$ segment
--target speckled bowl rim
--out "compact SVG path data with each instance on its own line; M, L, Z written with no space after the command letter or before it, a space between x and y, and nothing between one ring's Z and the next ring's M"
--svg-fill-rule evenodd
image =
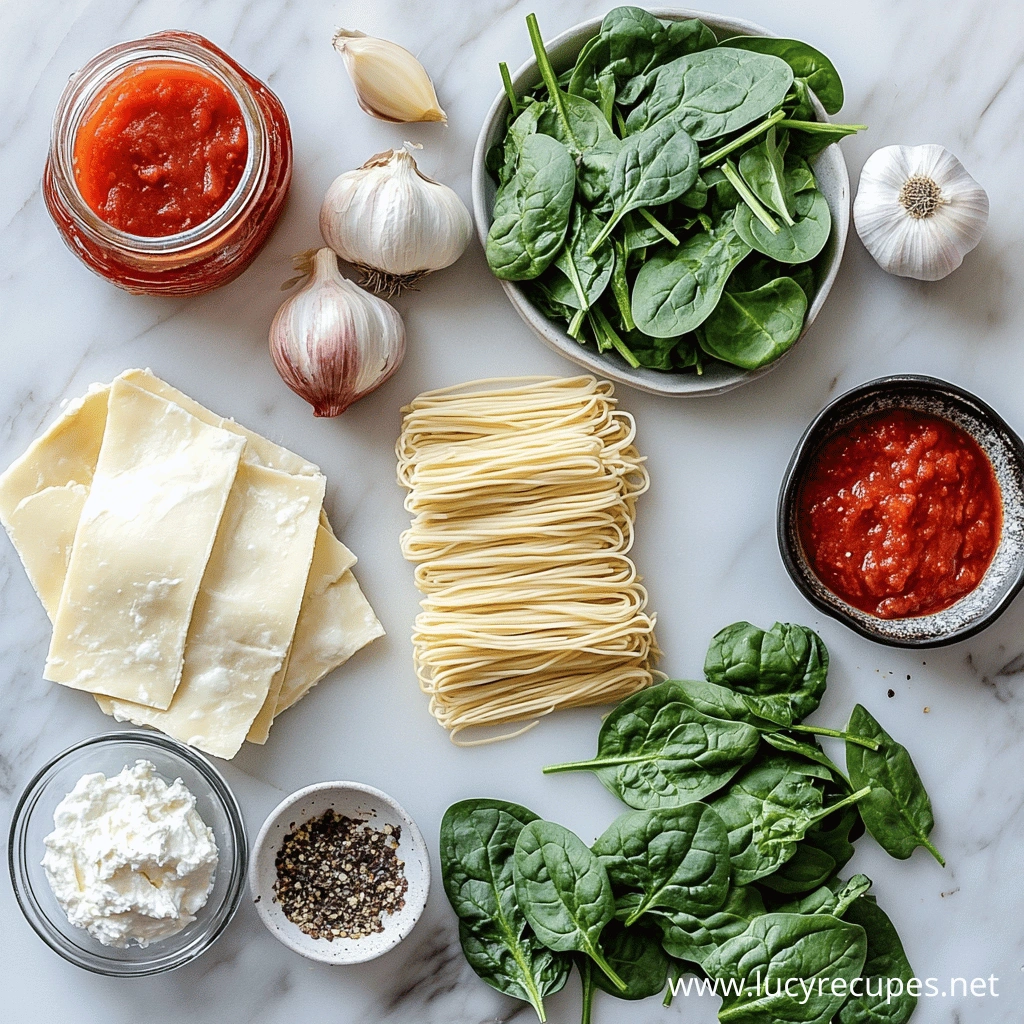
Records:
M420 830L413 819L395 799L373 786L351 781L329 781L309 785L294 792L279 803L267 816L253 844L249 864L249 888L260 920L274 938L293 951L310 960L332 966L350 966L372 961L396 948L411 932L418 922L427 903L431 881L429 850ZM269 908L274 893L261 890L259 875L263 852L272 831L289 810L309 796L328 791L362 794L387 805L403 823L410 841L410 847L418 852L423 868L423 885L414 902L406 901L410 910L406 924L388 934L388 942L363 955L342 957L338 955L338 947L332 949L330 943L325 944L323 956L317 954L314 949L280 929L270 915Z
M850 218L850 179L840 146L831 144L813 161L821 174L820 186L829 203L834 225L825 251L829 253L825 272L811 303L799 338L782 356L758 370L746 371L715 362L704 375L631 367L615 352L599 353L570 337L565 330L535 307L516 282L499 282L522 320L545 346L593 373L647 393L680 398L694 398L722 394L749 383L774 370L796 350L820 312L838 274L849 230ZM471 179L474 219L481 246L486 248L495 188L486 168L486 156L493 137L506 116L508 102L503 90L498 93L483 122L474 151ZM670 20L701 19L721 38L722 33L776 37L774 33L750 21L690 9L653 7L644 9L656 17ZM577 24L544 43L549 52L580 42L580 46L600 29L603 15ZM540 81L535 59L531 57L516 70L511 79L517 92ZM830 120L812 92L811 99L820 121Z
M907 374L877 378L852 389L825 406L806 428L794 451L782 481L777 508L777 537L782 560L793 581L810 603L864 637L887 646L918 649L942 647L968 639L990 626L1006 611L1024 585L1024 443L999 413L978 397L951 382L929 376ZM856 609L828 590L813 572L803 550L796 523L799 489L811 458L837 430L871 413L896 408L915 408L954 422L971 436L989 456L1001 488L1003 523L999 546L981 584L950 607L932 615L885 621ZM937 410L934 405L958 411L959 417Z

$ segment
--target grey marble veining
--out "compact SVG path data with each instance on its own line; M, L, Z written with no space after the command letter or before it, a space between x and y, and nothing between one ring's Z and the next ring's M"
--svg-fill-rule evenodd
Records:
M620 808L592 777L542 777L540 766L591 750L600 711L558 714L512 744L456 749L430 717L412 671L409 633L418 598L396 540L407 521L392 457L402 404L423 389L491 375L574 371L534 340L509 307L475 243L460 262L398 301L410 335L408 360L389 384L335 421L314 421L307 406L281 384L266 353L266 334L294 253L316 244L318 203L333 176L406 139L424 144L420 164L467 198L471 148L498 85L497 61L517 66L530 51L523 18L535 9L547 37L612 5L610 0L448 0L310 3L299 0L6 0L0 13L0 466L8 465L72 395L131 366L146 366L210 407L282 442L324 467L332 522L360 559L356 573L389 632L280 720L265 748L248 748L223 769L244 808L251 835L281 796L312 781L351 777L391 792L416 818L434 849L439 816L454 799L487 794L517 800L593 839ZM783 470L805 424L831 396L888 372L929 372L971 389L1024 431L1024 128L1024 7L1016 0L733 1L719 10L812 42L833 57L846 82L845 119L869 123L871 131L842 143L854 182L867 155L884 144L937 142L952 148L990 193L992 219L980 248L946 282L923 284L885 276L853 236L826 309L793 358L749 388L704 401L666 401L620 389L623 406L634 413L654 484L641 503L635 559L646 576L669 674L696 674L709 636L733 619L801 621L819 629L833 656L831 686L817 720L835 724L860 700L909 747L933 797L945 871L922 851L898 863L865 840L851 868L869 874L921 977L999 977L998 999L923 999L914 1020L926 1024L1019 1024L1024 1010L1024 598L987 632L957 647L923 654L878 648L815 612L788 581L775 546L774 503ZM279 93L291 117L296 147L295 185L282 222L254 267L229 287L193 301L131 297L92 275L65 250L45 213L39 186L53 108L69 74L106 45L168 27L196 30L220 44ZM529 1010L490 991L465 965L439 883L419 926L402 946L380 961L348 970L311 965L275 942L247 904L222 940L201 960L169 976L129 983L94 977L67 965L43 946L23 922L7 879L0 886L0 1011L8 1022L285 1024L294 1021L462 1024L532 1019ZM0 538L0 820L5 830L18 793L41 762L69 743L112 727L87 695L45 683L40 676L50 632L45 617L6 538ZM417 52L434 77L450 126L399 126L373 121L360 111L329 37L338 24L393 38ZM714 1021L713 999L623 1004L599 993L594 1024ZM576 981L549 1002L551 1022L578 1020Z

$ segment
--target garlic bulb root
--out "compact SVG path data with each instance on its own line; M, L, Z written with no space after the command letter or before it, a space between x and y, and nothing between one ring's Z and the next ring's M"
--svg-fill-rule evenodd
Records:
M978 245L988 220L989 204L987 193L952 154L939 145L924 145L915 147L891 146L878 150L865 162L853 210L855 226L866 248L882 268L895 275L930 281L942 279L960 266L965 256Z
M451 265L462 255L472 235L472 219L464 203L451 188L424 175L406 148L377 153L359 168L340 175L329 187L320 211L320 231L327 245L364 275L364 285L390 296L412 285L427 274Z
M340 274L335 252L324 247L313 255L311 279L294 295L285 300L277 312L270 328L270 351L277 370L288 387L313 406L315 417L334 417L344 412L350 405L386 382L400 366L405 354L405 329L401 316L389 303L363 290Z
M343 58L361 108L373 117L394 123L425 122L447 122L447 115L439 105L434 87L422 64L405 48L388 40L371 37L357 30L338 29L332 39L332 45Z

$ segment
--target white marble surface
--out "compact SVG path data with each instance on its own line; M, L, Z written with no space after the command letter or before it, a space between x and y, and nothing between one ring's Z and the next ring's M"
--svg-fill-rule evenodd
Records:
M130 366L147 366L208 406L288 445L324 467L332 521L361 561L356 572L389 632L278 723L266 748L249 748L223 769L242 802L251 834L283 795L312 781L350 777L385 789L414 815L434 848L440 814L456 798L487 794L521 801L592 839L620 809L592 777L542 777L539 766L591 750L600 712L559 714L513 743L470 750L454 748L430 717L413 675L409 634L418 598L396 540L406 521L392 453L403 403L423 389L496 374L569 373L573 368L542 347L516 318L474 244L463 260L399 301L409 332L409 358L388 385L335 421L319 421L279 380L266 353L266 333L292 253L315 244L318 202L332 177L406 138L424 143L421 166L467 195L471 148L498 83L497 61L516 66L529 52L523 17L534 8L548 37L611 6L610 0L450 0L313 3L297 0L5 0L0 12L0 466L17 456L68 398ZM1024 692L1024 599L986 633L957 647L921 655L877 647L813 612L784 574L773 534L776 489L792 448L808 420L832 395L885 372L928 371L972 389L1024 430L1024 204L1021 197L1024 17L1020 0L790 0L733 0L721 10L810 41L832 56L847 83L846 119L867 122L871 131L843 144L854 181L867 154L884 144L939 142L955 151L991 194L992 220L981 246L947 282L927 285L886 277L852 237L832 298L800 350L773 374L738 392L701 402L662 400L621 389L623 405L635 414L654 484L641 505L635 558L647 578L668 673L698 673L708 637L733 619L801 621L819 629L834 657L823 721L838 722L859 699L909 746L936 803L936 841L949 859L944 871L920 849L910 862L894 862L865 840L852 867L870 874L921 976L998 976L998 999L924 999L915 1019L923 1024L1017 1024L1024 1015ZM63 247L43 208L39 185L53 107L69 73L106 45L168 27L191 28L217 41L279 93L293 121L297 165L290 205L264 253L242 278L213 295L190 301L129 297L91 274ZM376 963L346 970L311 965L275 942L246 904L224 938L200 961L168 976L129 983L95 977L69 966L43 946L20 917L7 879L0 886L0 1014L9 1022L285 1024L294 1021L468 1024L530 1016L474 978L459 954L452 915L437 884L420 925L398 950ZM87 696L42 681L48 623L6 538L0 538L0 812L5 833L16 796L39 765L64 745L112 727ZM372 121L359 110L329 35L338 24L389 36L417 51L434 77L451 126L398 127ZM715 1020L713 1000L626 1004L600 997L594 1023ZM551 1001L551 1021L578 1019L576 981Z

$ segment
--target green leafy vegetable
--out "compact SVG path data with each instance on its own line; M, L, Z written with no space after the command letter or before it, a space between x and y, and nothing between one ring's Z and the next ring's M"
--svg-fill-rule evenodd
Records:
M843 918L849 907L872 887L872 881L863 874L853 875L846 883L834 877L829 884L821 886L813 892L799 900L784 905L778 908L779 912L811 914L827 913L839 918Z
M866 958L866 938L864 929L828 914L807 915L783 913L770 913L753 919L743 934L727 940L705 959L703 966L709 976L725 981L739 981L739 994L732 991L725 995L719 1014L719 1021L740 1024L773 1024L783 1019L789 1024L821 1024L828 1021L844 1001L844 995L832 995L831 983L839 978L848 983L861 974ZM800 995L785 994L785 982L792 979L791 991ZM801 981L812 988L805 999ZM817 986L819 977L825 984Z
M597 987L621 999L636 1000L659 994L666 987L669 964L669 958L660 944L658 932L641 926L627 927L614 919L607 927L602 935L602 946L609 964L627 986L621 991L602 975L594 975L593 980Z
M707 319L718 303L730 274L736 266L749 252L751 248L727 224L711 233L697 233L676 249L663 247L641 267L634 285L632 308L634 320L641 329L654 337L673 337L691 332Z
M678 700L674 689L659 684L622 701L605 719L599 735L597 756L590 760L549 766L544 773L581 770L593 770L604 785L630 806L640 809L677 806L697 801L723 787L757 752L758 732L746 723L724 721L706 716Z
M627 813L615 820L591 848L605 865L615 889L639 890L640 898L624 921L628 927L651 908L670 908L696 914L715 910L724 902L729 885L730 863L729 837L722 819L706 804L692 803L682 807Z
M782 103L793 82L793 70L780 58L720 46L681 57L664 65L653 74L647 84L648 95L626 120L629 133L645 129L674 113L697 141L705 141L736 131L767 114Z
M719 632L713 639L707 653L704 669L709 681L731 688L742 695L749 709L758 716L787 727L801 720L817 708L826 686L829 654L817 634L803 626L777 623L767 632L747 622L737 622Z
M625 214L643 207L661 205L687 192L697 180L699 159L697 145L677 118L666 118L649 129L627 138L620 148L611 173L608 190L613 206L612 216L592 246L592 250L597 248L609 235Z
M906 989L914 974L897 932L888 917L871 897L861 896L852 902L845 914L846 920L863 928L867 938L867 957L863 970L859 994L853 994L841 1008L836 1018L837 1024L904 1024L912 1016L918 999ZM898 979L903 983L898 989L890 983L890 979Z
M497 800L478 799L461 801L449 807L442 820L440 834L440 855L445 893L459 918L461 943L468 962L479 976L497 990L533 1005L541 1021L546 1020L543 997L563 988L571 967L568 957L548 950L534 935L515 900L513 870L514 846L524 826L538 818L533 812L517 804Z
M797 80L804 82L815 94L828 114L836 114L844 104L844 92L841 80L831 60L821 52L807 44L793 39L747 36L737 36L724 41L723 45L760 53L772 54L781 58L791 67Z
M515 175L499 189L495 200L494 219L487 238L486 251L488 262L497 277L509 280L525 280L539 276L552 262L565 241L575 186L575 164L565 147L547 135L532 134L523 139Z
M621 992L627 986L608 964L598 944L602 931L614 916L615 907L611 883L601 862L576 835L556 823L536 820L525 825L517 839L513 860L513 870L516 899L538 939L551 950L563 953L576 951L586 954Z
M831 215L827 201L821 192L815 190L796 194L794 201L796 219L792 225L783 225L777 233L772 233L753 214L748 206L736 206L734 225L736 233L752 248L782 263L796 264L810 261L820 253L828 240L831 229Z
M781 217L785 225L793 225L786 185L784 157L788 136L784 136L780 145L776 131L773 126L766 133L763 141L745 151L739 161L739 171L747 185L763 204Z
M554 266L561 270L572 286L571 298L567 296L565 300L567 304L586 310L596 303L611 281L615 265L615 253L611 245L600 246L593 255L589 252L590 246L601 229L601 223L589 210L578 204L574 207L573 220L569 239L554 262Z
M702 918L694 915L676 911L656 911L648 916L662 928L662 943L665 950L672 957L701 964L722 943L743 933L754 918L765 913L764 902L754 887L733 886L729 890L725 904L719 910Z
M775 361L795 343L801 333L808 303L805 293L791 277L781 277L756 290L748 292L733 292L726 290L712 313L698 330L697 335L702 348L711 356L744 369L756 369Z
M846 759L851 781L855 787L870 786L872 792L858 807L866 828L887 853L898 859L908 859L918 846L924 846L942 866L946 862L929 838L934 822L931 802L908 751L891 737L861 704L857 704L851 716L847 729L851 734L872 739L881 744L877 753L847 741Z

